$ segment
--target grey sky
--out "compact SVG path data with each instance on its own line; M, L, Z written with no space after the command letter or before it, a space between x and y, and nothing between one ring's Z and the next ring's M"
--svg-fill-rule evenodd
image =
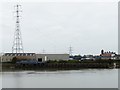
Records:
M46 53L68 53L69 48L70 44L73 48L73 53L76 54L99 54L101 49L103 49L107 51L113 51L117 52L118 50L117 45L118 47L118 11L117 2L55 2L34 2L30 3L26 2L22 3L21 2L23 12L21 14L22 18L21 19L21 28L23 43L24 48L25 52L33 52L42 53L43 49L44 49ZM13 37L15 29L15 19L13 11L14 11L14 7L15 3L3 3L2 6L2 21L1 25L2 29L0 32L2 32L2 52L12 52L11 48L13 44Z

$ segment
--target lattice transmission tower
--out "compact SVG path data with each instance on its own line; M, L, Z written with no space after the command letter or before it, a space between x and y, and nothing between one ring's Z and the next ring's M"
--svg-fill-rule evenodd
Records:
M73 50L71 46L69 48L69 55L72 56Z
M15 11L16 15L15 18L16 16L16 21L15 30L14 39L12 49L12 53L24 53L23 47L21 34L20 27L20 15L21 9L21 5L18 5L18 3L15 7Z

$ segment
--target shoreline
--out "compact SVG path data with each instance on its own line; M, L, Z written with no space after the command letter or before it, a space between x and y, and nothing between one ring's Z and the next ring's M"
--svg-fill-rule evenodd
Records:
M77 62L79 61L71 62L54 62L56 61L49 62L39 65L17 65L13 63L1 63L0 65L2 68L3 73L5 71L19 71L23 70L21 71L30 70L34 70L43 71L47 70L49 71L53 70L51 71L55 70L53 71L58 70L73 70L88 69L119 69L120 67L120 63L119 59L118 61L114 61L111 60L107 61L84 61L80 62L82 61ZM114 63L116 63L116 66L114 66Z

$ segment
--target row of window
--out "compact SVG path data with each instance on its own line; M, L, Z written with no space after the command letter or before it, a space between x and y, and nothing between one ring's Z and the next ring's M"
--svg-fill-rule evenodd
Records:
M5 61L12 61L12 59L2 59L3 63ZM35 60L33 59L25 59L28 60Z
M36 54L32 53L8 53L4 54L4 56L34 56Z
M2 59L2 61L11 61L13 59Z

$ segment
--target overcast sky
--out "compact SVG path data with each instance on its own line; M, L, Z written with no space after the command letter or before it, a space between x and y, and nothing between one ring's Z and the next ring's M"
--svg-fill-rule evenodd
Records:
M21 20L20 24L21 28L22 36L24 50L25 52L29 52L42 53L44 48L46 54L47 53L68 53L69 51L69 47L72 46L73 52L73 54L99 54L101 49L103 49L107 51L113 51L117 52L118 50L118 9L117 2L97 2L91 1L93 2L88 1L90 2L24 2L20 3L22 6ZM14 31L15 33L15 26L14 7L15 3L11 2L5 2L3 3L2 4L2 17L1 28L0 32L2 35L0 38L2 41L2 46L1 51L4 52L11 52L12 50Z

